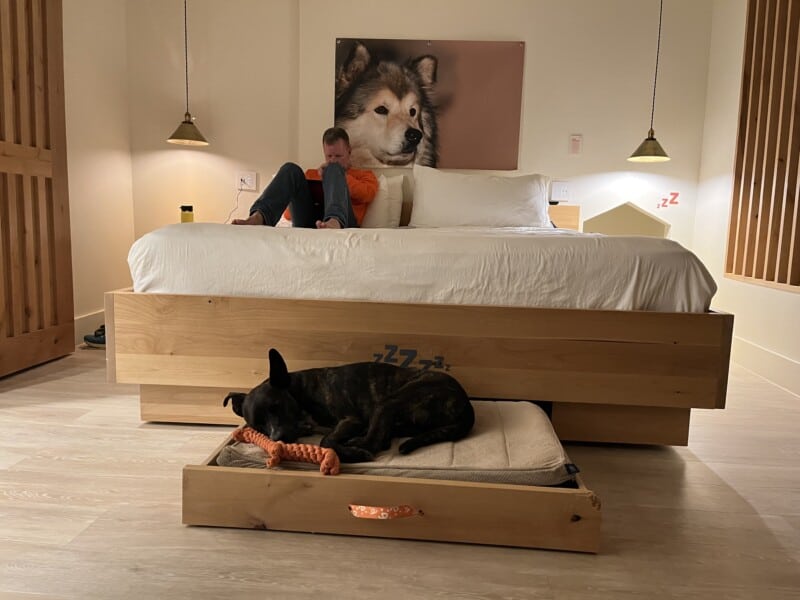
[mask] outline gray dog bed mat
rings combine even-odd
[[[421,448],[405,456],[399,454],[397,449],[402,439],[394,440],[392,448],[377,455],[373,462],[342,464],[341,473],[451,480],[491,483],[544,486],[560,485],[573,481],[577,469],[570,461],[543,410],[535,404],[522,401],[472,401],[476,419],[474,427],[469,436],[456,442],[445,442]],[[264,468],[268,454],[257,445],[241,442],[235,442],[223,448],[215,462],[220,466]],[[278,468],[309,470],[318,470],[318,465],[285,461]],[[304,443],[318,443],[320,438],[316,436],[298,440]]]

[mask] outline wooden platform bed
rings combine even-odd
[[[476,398],[535,400],[548,406],[554,426],[561,440],[653,444],[687,445],[691,408],[724,409],[733,317],[722,313],[667,313],[323,301],[143,294],[120,290],[106,294],[107,364],[110,381],[140,384],[141,417],[146,421],[233,424],[240,422],[221,402],[229,391],[250,389],[267,377],[267,348],[279,348],[291,370],[380,359],[402,363],[414,355],[413,365],[446,368]]]
[[[360,361],[381,360],[447,370],[458,379],[473,398],[537,401],[547,411],[561,441],[687,445],[691,409],[724,409],[733,320],[732,315],[719,313],[670,313],[255,298],[143,293],[121,290],[105,294],[108,380],[140,384],[141,417],[144,421],[225,424],[241,423],[221,402],[228,392],[250,389],[267,377],[267,349],[278,347],[291,370]],[[204,463],[184,468],[184,523],[510,545],[597,552],[600,533],[600,501],[579,481],[575,489],[440,481],[354,475],[323,476],[316,473],[217,467],[215,458],[228,439]],[[424,515],[389,521],[354,519],[346,509],[349,504],[410,504]]]

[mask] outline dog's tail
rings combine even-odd
[[[457,422],[423,432],[401,443],[398,449],[401,455],[405,455],[421,447],[447,441],[457,441],[467,436],[471,430],[474,424],[474,411],[470,402],[466,401],[463,415]]]

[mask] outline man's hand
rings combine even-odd
[[[264,219],[261,213],[256,211],[249,218],[245,219],[234,219],[231,224],[238,225],[265,225]]]

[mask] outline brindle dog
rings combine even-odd
[[[398,446],[401,454],[407,454],[420,447],[444,441],[454,441],[467,436],[474,423],[474,412],[466,392],[452,376],[442,372],[420,370],[373,362],[354,363],[335,367],[309,369],[290,373],[278,350],[269,349],[270,377],[247,393],[230,392],[223,402],[224,407],[231,401],[233,412],[244,418],[247,425],[276,441],[292,442],[319,429],[327,430],[319,445],[335,449],[342,462],[361,462],[373,460],[375,454],[390,447],[393,437],[410,437]]]

